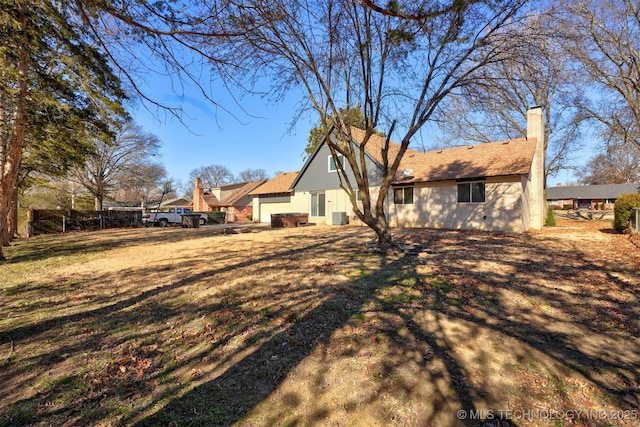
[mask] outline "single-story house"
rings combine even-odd
[[[192,209],[196,212],[223,211],[227,213],[226,218],[226,222],[234,222],[251,221],[253,218],[253,202],[249,194],[253,190],[268,180],[262,180],[229,184],[205,190],[202,185],[202,181],[199,177],[195,182],[193,196],[193,204]]]
[[[602,206],[608,210],[612,210],[617,198],[624,194],[632,194],[640,192],[640,183],[630,184],[612,184],[594,185],[572,186],[558,186],[547,188],[547,204],[558,209],[590,209],[598,209]]]
[[[543,188],[544,176],[544,140],[542,110],[538,106],[528,112],[527,137],[511,140],[425,152],[408,149],[404,156],[385,202],[385,210],[391,226],[457,229],[471,229],[518,232],[542,228],[546,207]],[[284,182],[284,177],[278,176],[252,192],[254,209],[260,209],[254,220],[267,221],[267,213],[309,213],[309,223],[342,224],[344,217],[358,224],[347,192],[340,187],[336,163],[324,140],[309,157],[299,172],[294,176],[290,187],[276,186],[276,178]],[[367,143],[366,157],[371,196],[377,197],[383,174],[382,150],[385,140],[374,134]],[[363,139],[364,131],[351,127],[351,135],[356,144]],[[390,152],[397,152],[399,145],[391,142]],[[268,198],[277,203],[270,211]],[[346,171],[353,177],[353,171]]]
[[[191,207],[192,201],[183,197],[175,198],[158,201],[148,202],[145,207],[147,210],[151,210],[162,209],[173,207]]]

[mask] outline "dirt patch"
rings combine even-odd
[[[7,248],[10,261],[0,266],[5,281],[0,286],[0,357],[5,357],[0,375],[0,425],[415,425],[494,425],[500,416],[507,425],[638,425],[640,355],[639,292],[640,253],[627,236],[612,233],[610,222],[557,220],[560,226],[525,235],[431,230],[395,230],[395,240],[420,250],[413,254],[400,252],[380,253],[366,249],[373,236],[367,229],[350,227],[309,227],[294,229],[246,228],[227,235],[220,228],[127,230],[38,237]]]

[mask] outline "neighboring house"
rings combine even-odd
[[[191,207],[192,201],[188,199],[184,198],[174,198],[172,199],[162,200],[162,202],[157,201],[146,203],[146,209],[149,210],[163,209],[173,207]]]
[[[271,214],[286,213],[292,213],[292,200],[294,193],[291,187],[299,172],[285,172],[280,174],[251,191],[249,195],[253,197],[253,206],[254,220],[258,222],[265,222],[267,223],[271,221]],[[306,206],[300,206],[300,212],[307,212]]]
[[[640,184],[605,184],[603,185],[565,186],[560,186],[552,187],[547,189],[547,203],[552,206],[562,209],[567,206],[571,209],[593,209],[600,208],[603,204],[606,210],[613,210],[616,199],[623,194],[632,194],[640,192]]]
[[[163,200],[161,204],[162,209],[163,208],[174,207],[191,207],[192,203],[192,201],[188,199],[182,197],[180,198],[175,198],[167,200]]]
[[[265,180],[237,183],[225,185],[206,190],[203,188],[201,179],[197,178],[194,185],[193,204],[192,210],[196,212],[223,211],[227,213],[226,222],[234,222],[251,221],[253,218],[253,203],[249,193],[267,181]]]
[[[539,107],[528,111],[527,138],[439,150],[423,153],[409,149],[404,156],[385,203],[385,209],[391,226],[455,229],[471,229],[520,232],[542,228],[546,206],[543,189],[544,175],[544,141],[542,111]],[[295,212],[308,212],[310,223],[341,224],[345,216],[352,222],[358,223],[347,193],[340,188],[336,164],[324,140],[310,156],[288,189],[288,207],[285,199],[281,199],[278,213]],[[374,134],[367,144],[367,167],[372,198],[377,196],[382,177],[382,150],[385,140]],[[269,193],[264,193],[261,186],[254,191],[254,207],[263,205]],[[365,131],[350,128],[355,142],[361,141]],[[390,149],[393,155],[400,147],[392,142]],[[266,222],[266,216],[260,215],[260,221]],[[263,186],[275,185],[271,180]],[[282,186],[277,194],[285,194]]]

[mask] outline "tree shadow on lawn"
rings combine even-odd
[[[320,424],[334,418],[337,407],[346,416],[360,417],[362,408],[377,408],[372,420],[353,418],[349,422],[400,423],[416,425],[480,425],[482,420],[456,417],[456,410],[479,414],[485,409],[502,410],[507,403],[522,405],[519,409],[532,409],[542,401],[559,410],[571,408],[572,401],[563,386],[563,375],[582,378],[596,386],[606,399],[620,409],[637,409],[639,373],[637,337],[637,288],[619,277],[615,265],[605,271],[577,248],[550,248],[546,240],[504,234],[426,231],[398,233],[398,239],[423,245],[420,256],[364,251],[361,230],[336,229],[323,237],[311,235],[292,248],[269,246],[270,253],[250,258],[241,252],[227,254],[228,265],[210,268],[102,307],[4,331],[6,335],[22,340],[37,339],[62,326],[94,330],[75,341],[43,354],[30,364],[62,365],[69,355],[80,355],[100,346],[117,350],[112,364],[97,372],[65,377],[31,398],[16,402],[15,407],[42,411],[44,403],[55,400],[56,388],[79,389],[75,403],[43,411],[46,416],[78,420],[71,425],[113,418],[120,410],[107,407],[121,393],[134,404],[136,395],[150,395],[116,422],[127,425],[229,425],[245,420],[250,424]],[[273,285],[256,294],[252,280],[242,280],[209,303],[189,299],[194,284],[204,281],[216,289],[218,277],[242,271],[249,266],[260,268],[262,282],[273,280]],[[327,403],[327,384],[336,365],[367,359],[371,363],[358,363],[353,376],[363,375],[364,395],[345,394],[342,402],[333,406]],[[186,318],[206,317],[202,329],[183,339],[184,353],[176,360],[160,341]],[[288,378],[313,358],[311,381],[302,392],[288,383]],[[526,370],[537,369],[537,379],[551,376],[539,371],[550,363],[549,372],[558,377],[541,398]],[[201,361],[217,366],[191,383],[178,382],[181,370],[208,369]],[[301,285],[283,283],[296,267],[313,279]],[[134,358],[151,365],[123,375],[120,362]],[[507,387],[517,395],[505,395],[497,378],[504,374],[522,378]],[[399,395],[414,402],[391,409],[384,401]],[[170,272],[145,272],[160,284],[169,279]],[[611,343],[585,338],[589,334],[611,338]],[[513,365],[496,364],[501,351]],[[186,271],[194,260],[184,259],[181,265]],[[465,351],[473,350],[473,359],[465,358]],[[82,384],[98,380],[100,387]],[[413,409],[413,415],[402,412],[402,408]],[[134,333],[126,326],[138,323]],[[614,340],[626,340],[622,349]],[[162,394],[152,394],[157,386]]]
[[[402,254],[389,263],[386,255],[373,255],[379,258],[379,271],[372,273],[368,280],[348,283],[343,287],[336,288],[325,283],[318,286],[327,286],[323,292],[323,300],[318,306],[297,320],[288,328],[272,336],[255,350],[227,369],[213,380],[197,386],[179,398],[173,399],[158,412],[137,422],[135,426],[177,425],[231,425],[239,421],[274,392],[292,370],[319,347],[329,345],[333,333],[347,325],[354,314],[361,312],[364,304],[374,298],[376,292],[395,283],[397,268],[411,262],[412,255]],[[432,400],[442,405],[454,402],[451,407],[460,406],[469,411],[475,411],[473,399],[464,381],[452,381],[453,397],[442,394],[430,396]],[[461,370],[447,348],[438,345],[432,337],[421,333],[421,337],[427,343],[437,357],[444,361],[447,373],[444,377],[463,378]],[[322,422],[329,414],[327,408],[318,408],[308,416],[286,424],[292,425]],[[275,414],[268,424],[278,424],[283,421]],[[362,246],[351,246],[351,251],[362,252]],[[359,402],[352,402],[351,407],[357,406]],[[349,401],[342,404],[349,407]],[[469,425],[476,425],[473,420]]]
[[[0,264],[8,265],[31,261],[37,261],[55,257],[75,256],[79,254],[101,253],[107,250],[149,244],[166,244],[212,237],[231,232],[232,234],[248,232],[253,233],[268,232],[272,229],[260,224],[230,225],[224,225],[213,225],[201,228],[162,227],[141,227],[122,229],[111,229],[91,231],[85,231],[38,235],[27,239],[18,239],[5,249],[7,259]],[[64,245],[60,245],[61,239],[64,239]],[[27,250],[21,248],[26,246]]]
[[[220,264],[231,263],[222,267],[212,265],[193,274],[188,273],[190,267],[198,266],[200,261],[196,259],[184,259],[179,263],[179,267],[169,267],[159,270],[152,268],[142,268],[135,271],[122,271],[121,275],[132,281],[145,281],[151,284],[147,289],[141,292],[133,291],[137,294],[110,304],[112,298],[105,296],[100,300],[106,304],[97,308],[88,310],[78,309],[75,313],[55,317],[30,324],[0,331],[4,337],[10,337],[16,340],[29,339],[62,325],[70,324],[89,319],[103,318],[122,313],[131,308],[164,294],[182,290],[207,277],[214,278],[218,275],[274,260],[289,258],[301,250],[317,250],[340,241],[345,236],[341,236],[317,242],[313,241],[301,248],[278,250],[257,259],[248,257],[243,253],[236,253],[229,251],[216,255],[216,259]],[[27,282],[23,284],[29,294],[41,293],[58,287],[58,278],[54,278],[54,283],[45,283]],[[100,287],[107,287],[123,279],[118,277],[108,276],[91,278]],[[184,273],[179,280],[173,280],[170,274],[174,269]],[[21,294],[25,291],[10,288],[7,295]],[[155,315],[159,314],[164,318],[170,319],[171,315],[162,315],[162,313],[152,313]],[[220,307],[209,307],[209,311],[217,311]],[[187,238],[183,236],[179,236],[179,240]]]
[[[587,274],[601,272],[601,268],[588,262],[574,263],[574,253],[550,253],[543,244],[525,244],[524,251],[528,256],[516,261],[500,261],[512,268],[509,273],[491,271],[479,275],[486,284],[461,297],[464,303],[433,287],[431,272],[426,277],[418,272],[420,265],[434,265],[447,270],[447,280],[451,288],[466,287],[455,282],[455,276],[466,277],[470,272],[458,264],[461,246],[467,248],[466,261],[479,262],[492,250],[524,244],[525,238],[500,235],[452,232],[428,234],[431,241],[427,246],[436,255],[426,260],[404,255],[391,259],[379,254],[379,268],[344,286],[348,292],[328,292],[326,300],[287,329],[277,334],[216,378],[202,384],[136,424],[140,426],[176,422],[187,425],[231,425],[248,416],[247,424],[316,424],[331,419],[331,409],[321,403],[302,408],[302,392],[288,391],[283,397],[293,402],[281,408],[269,406],[273,412],[265,419],[251,413],[275,392],[298,366],[320,348],[331,346],[332,336],[351,322],[355,312],[394,320],[377,325],[375,335],[382,333],[390,340],[389,359],[385,363],[375,390],[369,390],[369,398],[358,401],[347,397],[340,406],[356,413],[358,407],[380,400],[391,384],[383,378],[398,376],[403,366],[416,363],[412,349],[426,350],[424,358],[417,362],[433,382],[448,381],[448,388],[431,390],[429,408],[414,425],[449,424],[480,425],[482,419],[457,419],[453,412],[458,408],[469,414],[484,414],[478,408],[492,409],[495,416],[508,407],[491,407],[492,403],[506,405],[496,390],[482,388],[492,384],[473,384],[471,367],[461,364],[451,332],[451,322],[469,325],[469,337],[479,328],[495,335],[491,344],[500,343],[505,336],[518,342],[522,351],[512,354],[515,363],[524,361],[524,365],[513,370],[519,375],[537,362],[527,362],[527,348],[545,355],[567,375],[578,375],[596,385],[617,408],[634,409],[638,406],[638,359],[634,350],[622,351],[579,347],[580,337],[548,328],[555,320],[552,315],[539,318],[536,307],[515,309],[501,295],[502,290],[539,300],[562,310],[568,318],[561,321],[572,323],[593,331],[604,332],[600,316],[593,316],[594,305],[619,308],[624,319],[631,321],[636,317],[633,307],[611,298],[599,297],[597,301],[577,301],[563,290],[533,282],[536,278],[553,281],[555,277],[572,281],[576,279],[576,269]],[[386,294],[408,277],[417,279],[410,292],[419,291],[422,297],[419,304],[405,304],[402,294]],[[577,409],[563,390],[563,378],[556,377],[554,396],[566,397],[565,401],[546,402],[551,410]],[[534,410],[540,402],[526,392],[532,384],[520,384],[518,402],[523,410]],[[390,388],[398,393],[410,395],[417,387],[411,381],[395,379]],[[607,272],[603,285],[628,290],[628,284]],[[324,365],[314,382],[316,397],[322,396],[323,372],[332,369]],[[344,352],[343,357],[352,357],[364,348],[357,346]],[[425,311],[432,313],[427,322],[418,320]],[[390,418],[376,420],[382,424],[393,421],[395,415],[387,414]],[[474,252],[467,245],[469,238],[476,239]],[[437,242],[447,239],[458,240],[439,247]],[[441,371],[433,373],[431,367],[438,360]],[[371,340],[365,340],[358,345],[368,346]],[[424,301],[432,301],[431,307],[424,307]],[[578,293],[578,299],[587,297]]]
[[[93,278],[92,282],[101,287],[108,287],[126,278],[135,282],[151,282],[147,289],[124,298],[106,296],[100,300],[86,304],[98,308],[84,309],[82,302],[74,307],[71,314],[61,315],[56,314],[34,323],[7,328],[0,332],[2,342],[10,342],[19,348],[22,344],[42,340],[51,343],[60,343],[57,347],[20,361],[20,366],[12,366],[0,375],[0,379],[12,384],[1,393],[7,396],[22,389],[35,379],[30,375],[21,375],[20,369],[30,370],[41,367],[45,370],[52,370],[79,355],[102,348],[114,348],[130,343],[130,347],[138,346],[139,341],[146,342],[150,336],[158,337],[162,330],[173,329],[175,320],[197,312],[211,314],[219,317],[220,312],[231,313],[226,320],[233,322],[233,313],[240,310],[231,298],[223,298],[216,304],[192,304],[188,302],[188,293],[194,284],[206,281],[215,286],[218,277],[254,265],[269,264],[275,260],[292,259],[302,251],[319,250],[323,252],[331,245],[348,236],[343,235],[338,237],[332,235],[328,238],[307,238],[302,242],[303,246],[293,249],[279,248],[260,257],[249,257],[246,252],[230,250],[222,254],[216,253],[216,264],[192,274],[188,273],[191,266],[203,267],[194,258],[185,258],[179,263],[181,272],[188,272],[176,281],[169,269],[138,269],[132,278],[132,271],[122,271],[120,277],[106,276]],[[53,381],[50,387],[37,393],[35,397],[17,402],[10,412],[0,411],[0,425],[30,424],[38,419],[36,407],[41,410],[49,405],[48,416],[64,415],[69,416],[78,410],[77,405],[59,406],[51,403],[65,392],[65,384],[74,389],[87,389],[86,380],[104,383],[102,390],[113,389],[116,393],[128,389],[151,390],[146,381],[126,381],[129,385],[107,378],[115,373],[106,368],[101,379],[92,373],[83,377],[65,376],[63,381]],[[105,395],[92,396],[72,396],[73,400],[81,397],[83,409],[102,405]],[[155,327],[162,325],[157,330],[134,333],[128,330],[132,324],[144,329],[145,324]],[[30,283],[31,288],[42,291],[58,284]],[[217,341],[216,346],[223,347],[233,337],[230,333]],[[297,294],[292,296],[297,304],[305,304],[304,298]],[[164,303],[163,298],[181,299],[176,304]],[[275,298],[284,293],[274,290],[269,296]],[[163,374],[170,374],[175,368],[163,369]],[[127,356],[132,351],[125,349],[120,356]],[[241,287],[233,291],[240,294],[244,291]],[[271,267],[266,265],[262,270],[267,273]],[[4,365],[10,365],[12,361],[6,360]],[[262,303],[269,298],[261,298]],[[100,410],[103,414],[109,410]]]
[[[557,239],[542,239],[531,241],[515,236],[473,233],[442,233],[438,234],[452,240],[445,245],[441,245],[442,239],[429,247],[434,252],[428,259],[459,294],[467,293],[466,301],[475,299],[483,303],[460,306],[456,304],[442,304],[442,312],[451,318],[463,320],[517,339],[528,346],[550,357],[558,363],[578,372],[608,394],[612,401],[624,408],[636,408],[639,402],[640,360],[637,338],[640,334],[637,305],[640,289],[635,270],[624,262],[614,263],[591,258],[590,252],[583,252],[577,244],[567,245],[563,248],[553,247]],[[465,254],[461,255],[456,247],[461,244],[465,246]],[[483,272],[481,263],[492,260]],[[470,269],[478,270],[469,281]],[[521,252],[519,257],[510,256],[509,252]],[[481,250],[468,250],[471,245]]]

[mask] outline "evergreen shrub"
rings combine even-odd
[[[635,223],[635,208],[640,208],[640,194],[624,194],[617,198],[614,207],[614,217],[613,226],[616,231],[623,232],[627,229],[631,229],[632,223]]]
[[[553,206],[548,206],[546,219],[545,220],[545,225],[548,226],[556,226],[556,221]]]

